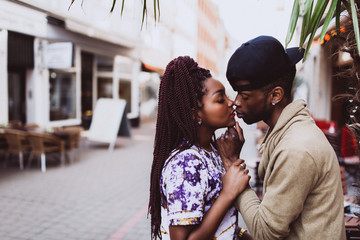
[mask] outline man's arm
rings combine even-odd
[[[253,190],[248,189],[241,193],[235,202],[236,208],[240,211],[251,234],[256,239],[282,239],[289,235],[291,223],[296,220],[301,213],[306,199],[316,181],[317,177],[314,164],[312,157],[303,151],[299,151],[288,149],[277,153],[276,160],[273,166],[267,168],[267,171],[271,171],[270,175],[267,179],[265,193],[261,203]]]

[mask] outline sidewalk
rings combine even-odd
[[[107,145],[95,144],[88,146],[83,146],[79,159],[75,160],[73,164],[62,167],[58,164],[48,164],[47,170],[44,174],[35,166],[23,171],[18,170],[16,163],[5,168],[0,167],[0,235],[2,240],[43,240],[54,240],[127,239],[133,240],[150,239],[150,221],[146,218],[149,189],[150,170],[152,161],[153,141],[155,129],[155,123],[145,123],[138,129],[132,129],[132,138],[119,138],[113,152],[108,152]]]
[[[34,166],[23,171],[19,170],[16,161],[6,168],[2,168],[3,156],[0,154],[0,240],[115,240],[119,239],[134,240],[150,240],[150,221],[147,217],[147,208],[149,193],[149,185],[155,129],[155,122],[143,123],[139,129],[132,129],[132,138],[118,138],[114,152],[108,152],[108,145],[99,144],[83,145],[79,159],[74,161],[73,164],[61,167],[58,162],[54,163],[49,162],[46,173],[42,173],[39,167]],[[251,127],[243,130],[247,140],[241,155],[245,159],[250,159],[248,166],[256,159],[254,141],[251,137],[255,130]],[[357,189],[348,187],[349,194],[359,193]],[[239,225],[245,227],[240,214]],[[348,185],[352,184],[353,178],[348,179]]]

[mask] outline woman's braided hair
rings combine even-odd
[[[163,166],[171,151],[177,148],[181,150],[186,149],[197,142],[197,125],[196,112],[201,106],[199,105],[205,93],[204,86],[204,80],[211,77],[210,71],[199,67],[197,63],[191,58],[186,56],[176,58],[169,63],[161,80],[159,94],[158,110],[152,167],[151,174],[149,207],[148,210],[151,215],[151,235],[152,239],[161,238],[160,226],[161,224],[161,206],[160,183],[160,179]],[[185,138],[186,140],[185,144],[181,144]]]

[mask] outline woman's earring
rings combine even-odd
[[[272,104],[274,107],[276,103],[274,102],[272,102]]]
[[[202,124],[202,120],[200,118],[198,121],[198,125],[201,125]]]

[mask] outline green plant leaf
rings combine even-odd
[[[313,0],[306,0],[304,10],[303,16],[304,15],[310,12],[311,14],[313,5]]]
[[[68,8],[68,12],[69,11],[75,0],[72,0]]]
[[[295,31],[296,26],[299,16],[300,7],[299,4],[299,0],[295,0],[294,3],[291,15],[290,22],[288,29],[288,30],[285,42],[285,46],[287,47],[287,46],[290,42],[292,38]]]
[[[319,28],[319,23],[321,19],[324,14],[326,7],[329,1],[330,0],[318,0],[318,1],[315,7],[312,17],[311,16],[310,26],[308,30],[312,32],[317,30],[318,26]]]
[[[110,12],[111,14],[113,12],[116,2],[116,0],[113,0],[113,2]],[[125,0],[123,0],[123,1],[124,1]]]
[[[122,0],[121,14],[122,17],[123,14],[124,7],[125,3],[125,0]]]
[[[358,54],[360,54],[360,41],[359,30],[359,26],[357,17],[357,13],[354,0],[350,0],[351,10],[352,19],[354,31],[356,41],[357,45]]]
[[[158,15],[158,21],[160,21],[160,0],[154,0],[157,1]]]
[[[310,24],[309,23],[311,20],[312,8],[312,4],[311,6],[308,11],[307,11],[303,17],[302,27],[301,30],[299,46],[303,46],[306,38],[309,34],[309,30],[308,29]],[[313,2],[312,3],[313,5]]]
[[[157,0],[154,0],[154,7],[153,5],[154,11],[154,16],[155,22],[156,24],[157,14],[156,1]]]
[[[335,10],[336,26],[336,31],[339,35],[340,29],[340,22],[341,6],[341,0],[337,2],[336,10]]]
[[[324,39],[325,33],[326,33],[331,20],[332,18],[333,20],[334,15],[338,0],[332,0],[329,10],[326,17],[323,25],[322,28],[320,35],[320,42]]]
[[[144,0],[143,5],[143,13],[142,20],[141,29],[142,29],[145,18],[146,15],[147,17],[147,11],[146,0]]]
[[[321,1],[321,3],[319,4],[319,8],[315,7],[314,13],[311,19],[311,25],[309,29],[309,32],[311,32],[311,34],[308,40],[304,55],[303,61],[305,61],[307,54],[312,44],[316,31],[318,28],[322,17],[328,3],[328,0],[324,0],[326,1]],[[319,0],[318,4],[320,1],[320,0]]]

